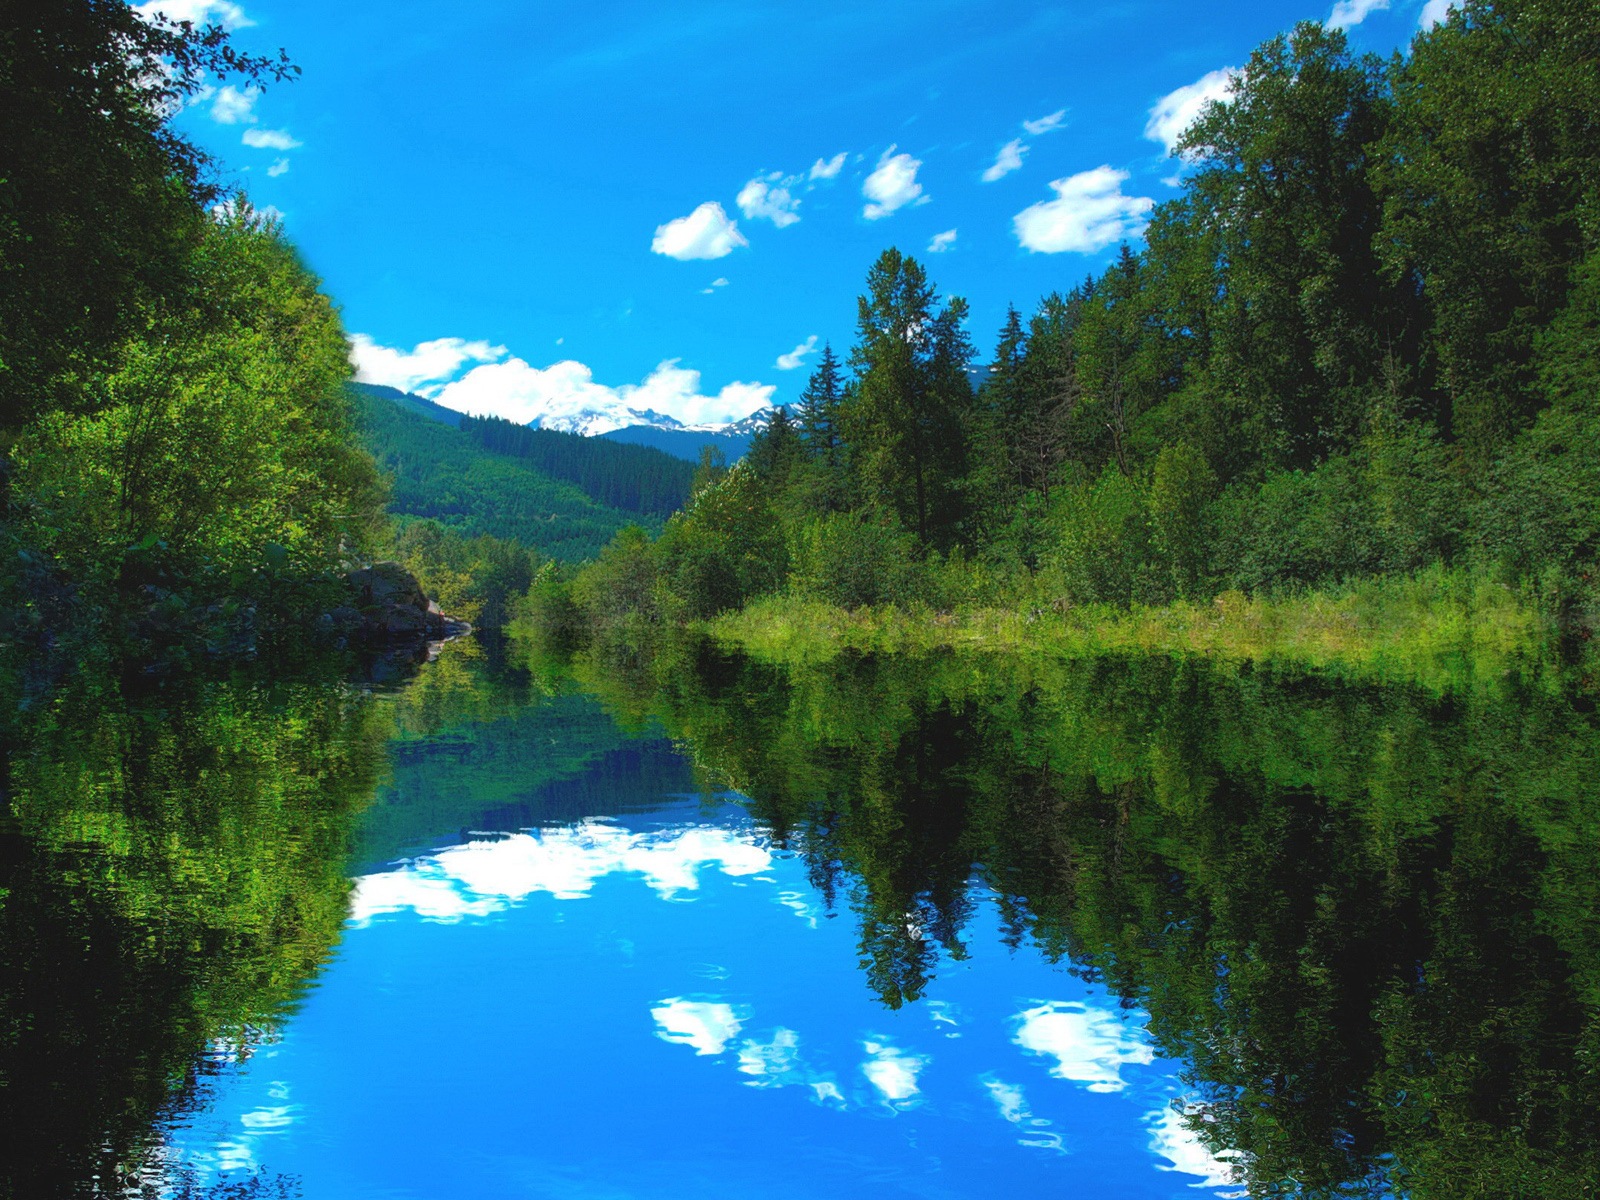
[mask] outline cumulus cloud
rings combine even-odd
[[[887,1104],[902,1108],[921,1091],[917,1078],[928,1061],[927,1057],[905,1053],[892,1046],[872,1041],[865,1041],[861,1044],[869,1057],[861,1064],[861,1071]]]
[[[877,166],[864,182],[862,192],[868,201],[863,210],[864,217],[869,220],[876,220],[887,216],[908,204],[918,201],[923,195],[923,188],[915,179],[922,162],[906,153],[894,154],[895,147],[891,145],[880,158]]]
[[[928,253],[942,253],[949,249],[957,239],[957,229],[952,228],[934,235],[927,248]]]
[[[1325,23],[1326,28],[1345,30],[1360,24],[1373,12],[1387,10],[1389,6],[1389,0],[1338,0]]]
[[[1459,7],[1453,0],[1427,0],[1421,12],[1419,22],[1419,29],[1426,30],[1446,22],[1452,9]]]
[[[846,161],[848,155],[844,152],[840,152],[829,159],[818,158],[809,170],[808,177],[811,181],[834,178],[839,175]]]
[[[790,352],[780,355],[775,362],[776,369],[787,371],[796,369],[802,366],[806,357],[817,350],[818,335],[811,335],[805,341],[798,345]]]
[[[800,217],[796,210],[800,201],[789,191],[781,172],[749,180],[737,195],[736,202],[746,219],[766,218],[780,229],[800,221]]]
[[[731,1005],[717,1001],[696,1001],[675,997],[663,1001],[650,1012],[658,1026],[657,1036],[670,1043],[688,1045],[694,1048],[696,1055],[703,1056],[721,1054],[729,1041],[736,1037],[742,1026],[742,1020]]]
[[[1030,148],[1019,139],[1013,139],[1000,148],[994,163],[983,172],[981,177],[984,182],[993,182],[1018,169],[1023,165],[1023,156]]]
[[[1190,1187],[1216,1189],[1236,1184],[1234,1168],[1227,1158],[1214,1155],[1195,1132],[1185,1122],[1186,1111],[1168,1106],[1148,1114],[1145,1118],[1150,1127],[1150,1150],[1171,1164],[1157,1164],[1160,1169],[1200,1177]],[[1222,1194],[1230,1198],[1247,1196],[1244,1190]]]
[[[290,167],[290,162],[288,158],[278,158],[268,169],[266,174],[270,177],[278,177],[286,173]]]
[[[1088,1091],[1100,1093],[1118,1092],[1128,1086],[1119,1073],[1124,1064],[1147,1064],[1153,1061],[1153,1050],[1140,1029],[1119,1019],[1115,1013],[1078,1002],[1047,1002],[1017,1015],[1018,1029],[1012,1041],[1029,1052],[1057,1059],[1056,1065],[1049,1070],[1052,1075],[1086,1085]]]
[[[652,252],[683,261],[698,259],[714,259],[726,256],[735,249],[750,244],[719,203],[709,200],[695,208],[689,215],[671,220],[656,229],[651,247]]]
[[[1059,129],[1064,126],[1067,109],[1063,108],[1045,116],[1034,120],[1024,120],[1021,124],[1028,134],[1036,136]]]
[[[227,85],[211,94],[210,118],[222,124],[252,123],[256,120],[252,109],[261,94],[260,88],[248,86],[243,90]]]
[[[460,338],[442,338],[421,342],[410,351],[379,345],[369,335],[357,333],[350,338],[350,358],[358,381],[387,386],[426,395],[436,391],[468,362],[485,363],[497,361],[507,353],[506,346],[494,346],[483,340],[471,341]]]
[[[1126,196],[1121,189],[1129,173],[1105,165],[1049,184],[1058,193],[1054,200],[1036,203],[1014,216],[1014,228],[1020,244],[1028,250],[1043,253],[1071,252],[1091,253],[1123,239],[1139,236],[1144,231],[1146,215],[1155,203],[1150,198]]]
[[[664,414],[687,425],[721,424],[740,419],[770,405],[775,385],[734,381],[710,396],[701,392],[701,372],[680,366],[677,359],[662,361],[641,384],[612,386],[597,383],[589,366],[569,359],[539,369],[516,357],[478,367],[441,389],[434,398],[443,405],[475,416],[499,416],[520,424],[532,424],[594,435],[637,423],[634,412],[648,410]]]
[[[301,147],[302,143],[295,139],[285,130],[276,130],[252,128],[244,130],[242,142],[249,147],[286,151]]]
[[[1177,89],[1163,97],[1151,108],[1144,132],[1146,138],[1163,144],[1169,153],[1174,152],[1182,135],[1199,116],[1206,105],[1213,101],[1225,101],[1231,95],[1236,68],[1226,67],[1211,72],[1193,83]],[[1370,0],[1352,0],[1353,3],[1370,3]]]
[[[729,280],[725,277],[718,277],[712,281],[709,285],[701,290],[701,294],[712,294],[717,290],[729,285]],[[561,344],[559,339],[557,344]]]
[[[133,9],[143,19],[150,20],[159,15],[173,21],[188,21],[198,26],[218,24],[230,30],[252,26],[256,23],[248,17],[241,6],[228,0],[149,0]]]

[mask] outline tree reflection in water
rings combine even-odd
[[[755,814],[804,855],[820,893],[854,911],[865,978],[887,1006],[916,1000],[945,956],[958,959],[976,887],[998,893],[1013,945],[1031,944],[1147,1012],[1160,1051],[1185,1061],[1196,1104],[1185,1117],[1215,1151],[1233,1151],[1251,1195],[1594,1196],[1600,1174],[1600,785],[1600,742],[1592,703],[1550,681],[1468,680],[1449,693],[1161,658],[1048,663],[983,659],[850,659],[788,670],[722,657],[702,646],[628,669],[598,653],[577,661],[577,675],[628,721],[656,717],[691,751],[706,787],[745,793]]]

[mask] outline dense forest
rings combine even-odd
[[[557,479],[572,482],[592,498],[608,507],[666,518],[685,504],[694,472],[693,465],[654,448],[565,432],[521,426],[501,418],[465,418],[459,427],[487,451],[525,460],[530,466]]]
[[[542,621],[571,620],[573,603],[594,623],[650,623],[707,617],[773,594],[848,606],[1161,604],[1237,590],[1265,593],[1431,569],[1518,579],[1570,613],[1588,592],[1600,520],[1600,8],[1591,0],[1469,0],[1390,61],[1352,52],[1342,32],[1307,23],[1262,45],[1238,74],[1228,99],[1210,103],[1181,140],[1182,195],[1155,208],[1142,249],[1126,247],[1106,270],[1007,318],[977,389],[964,301],[942,298],[918,261],[889,249],[870,267],[849,351],[825,353],[793,417],[777,409],[740,465],[704,472],[691,504],[654,540],[626,532],[568,589],[544,588],[532,609]]]

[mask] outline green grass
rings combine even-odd
[[[1548,655],[1555,625],[1532,594],[1485,578],[1437,569],[1411,576],[1365,579],[1335,590],[1263,597],[1227,592],[1212,601],[1126,609],[1100,605],[1024,611],[981,606],[949,613],[888,607],[847,610],[792,596],[769,597],[708,624],[712,637],[760,658],[789,663],[822,662],[844,653],[892,653],[955,649],[978,652],[1035,653],[1071,658],[1116,653],[1185,653],[1236,661],[1277,661],[1346,673],[1406,678],[1437,687],[1450,686],[1464,674],[1505,671]]]

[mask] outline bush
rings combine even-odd
[[[795,526],[790,540],[790,589],[795,595],[817,599],[849,609],[878,605],[908,603],[918,597],[918,572],[913,560],[913,538],[895,526],[863,520],[854,514],[832,513]]]
[[[1107,466],[1093,483],[1081,483],[1061,488],[1053,499],[1051,519],[1055,536],[1053,546],[1044,557],[1045,570],[1065,598],[1075,603],[1107,602],[1121,604],[1150,599],[1162,590],[1155,566],[1146,489],[1136,480],[1122,474],[1115,466]]]

